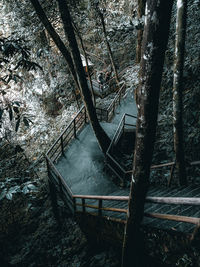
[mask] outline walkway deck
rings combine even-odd
[[[109,175],[105,172],[105,165],[104,163],[105,159],[103,154],[99,148],[98,144],[90,125],[88,123],[84,128],[78,136],[78,138],[73,140],[65,153],[65,157],[61,157],[57,163],[56,166],[59,171],[64,178],[74,194],[101,195],[107,195],[113,193],[119,189],[111,180]],[[102,122],[101,124],[104,129],[111,139],[112,138],[118,126],[120,120],[124,113],[128,113],[136,116],[136,108],[134,100],[133,94],[129,93],[129,95],[122,100],[120,105],[117,109],[114,117],[112,123]]]
[[[110,175],[105,169],[105,159],[103,154],[100,150],[96,139],[89,124],[87,124],[78,136],[78,138],[73,140],[68,148],[65,152],[65,155],[60,158],[56,165],[57,168],[67,183],[71,190],[75,195],[122,196],[128,196],[129,192],[129,189],[122,189],[112,182]],[[112,138],[124,113],[128,113],[132,115],[136,115],[136,106],[134,102],[133,94],[129,93],[122,101],[120,106],[117,108],[116,113],[111,123],[102,122],[101,124],[109,136]],[[200,210],[198,206],[166,205],[146,203],[145,208],[145,212],[159,212],[169,214],[180,215],[185,216],[200,217]],[[149,188],[148,196],[179,197],[200,197],[200,187],[190,187],[177,189],[161,188]],[[178,231],[184,230],[186,232],[191,232],[195,226],[187,223],[169,221],[165,221],[154,218],[149,218],[145,217],[143,224],[155,227],[169,229],[175,229]],[[128,202],[123,202],[107,201],[106,207],[118,208],[123,209],[127,209]],[[126,213],[119,213],[111,214],[109,211],[109,216],[113,215],[117,218],[125,220],[126,218]],[[87,205],[97,205],[97,200],[88,200]],[[108,215],[108,212],[104,211],[103,210],[102,215]]]
[[[105,158],[99,147],[96,139],[89,124],[84,124],[87,120],[86,111],[82,109],[77,117],[74,118],[69,127],[65,130],[52,147],[47,154],[47,162],[50,182],[54,183],[59,192],[66,200],[69,206],[76,212],[81,212],[81,217],[89,214],[98,215],[96,222],[98,228],[99,219],[104,218],[122,223],[126,223],[126,215],[128,207],[128,201],[129,189],[119,187],[113,183],[110,173],[108,173],[105,167]],[[150,187],[147,196],[147,202],[145,205],[145,216],[143,222],[144,226],[166,230],[171,230],[184,233],[192,233],[196,225],[199,225],[200,211],[199,207],[200,201],[200,185],[198,186],[191,186],[179,188]],[[122,95],[114,101],[111,107],[111,112],[115,111],[115,115],[111,122],[101,122],[102,127],[112,139],[124,112],[135,116],[137,112],[133,94],[130,92],[121,99]],[[167,204],[152,202],[153,197],[175,197],[198,198],[198,203],[180,204]],[[157,218],[158,214],[167,214],[184,216],[186,217],[172,219],[172,220]],[[113,106],[120,102],[122,104],[115,109]],[[89,221],[84,217],[85,227]],[[107,113],[107,121],[110,121],[109,116]],[[121,232],[123,236],[123,226]],[[67,146],[67,150],[63,149]],[[94,228],[94,224],[90,225]],[[80,130],[77,136],[78,129]],[[107,232],[111,231],[107,229]]]

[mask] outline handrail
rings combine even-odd
[[[107,196],[91,195],[73,195],[74,198],[86,199],[90,199],[99,200],[99,199],[104,200],[111,200],[124,201],[128,201],[129,199],[129,197],[127,196]]]
[[[126,170],[113,158],[110,154],[107,154],[107,158],[108,157],[117,165],[120,170],[121,168],[121,171],[125,174],[126,174]]]
[[[106,118],[105,121],[108,122],[109,122],[112,117],[112,116],[109,115],[113,115],[115,111],[118,106],[119,103],[120,105],[120,101],[123,95],[124,95],[125,89],[125,85],[126,85],[124,81],[123,84],[114,98],[106,109],[104,108],[96,107],[96,110],[100,110],[101,112],[101,114],[106,114]],[[103,120],[102,117],[101,120]]]
[[[171,204],[186,205],[200,205],[200,198],[196,197],[192,198],[188,197],[146,197],[146,202],[155,203]]]
[[[120,122],[114,135],[111,141],[107,151],[106,154],[106,155],[110,153],[107,152],[109,152],[113,144],[116,137],[116,135],[117,135],[122,123],[123,123],[125,115],[126,114],[124,114],[120,121]]]
[[[121,134],[123,134],[125,126],[129,126],[136,127],[136,125],[134,124],[126,123],[126,117],[137,118],[136,116],[129,114],[125,113],[121,119],[116,131],[113,137],[106,153],[107,159],[110,158],[112,162],[113,164],[114,162],[115,168],[117,165],[117,168],[121,170],[122,174],[122,177],[120,178],[124,178],[127,179],[127,174],[129,174],[129,171],[125,170],[121,165],[111,154],[112,154],[112,150],[115,144],[119,138]],[[113,170],[112,166],[109,165],[111,164],[107,164],[110,168],[113,172]],[[120,175],[121,174],[118,174],[118,178]]]
[[[194,161],[190,163],[191,166],[195,165],[199,165],[200,163],[200,161]]]
[[[89,210],[86,211],[86,208],[97,210],[98,210],[98,216],[104,217],[105,213],[103,216],[102,211],[108,212],[106,213],[107,215],[109,211],[110,212],[116,212],[122,214],[127,214],[128,208],[128,203],[129,197],[127,196],[108,196],[90,195],[73,195],[75,210],[80,212],[80,208],[79,210],[78,207],[82,207],[82,211],[83,213],[87,212],[88,213],[93,213]],[[111,206],[113,207],[107,206],[104,202],[107,201],[112,201],[119,202],[126,201],[127,203],[127,208],[120,208],[119,206],[113,205]],[[86,203],[86,200],[93,200],[97,201],[96,203],[92,202]],[[111,214],[109,214],[109,219],[112,219],[113,215]],[[124,219],[125,218],[121,218],[120,221]],[[81,200],[81,202],[79,201],[77,200]]]
[[[144,213],[144,216],[153,218],[157,218],[165,220],[169,220],[181,222],[189,223],[193,224],[198,225],[200,224],[200,218],[194,217],[182,216],[169,214],[153,213]]]
[[[65,180],[60,173],[56,168],[52,161],[51,160],[47,155],[46,157],[48,161],[49,164],[50,162],[52,169],[53,167],[53,169],[55,173],[59,178],[62,183],[65,187],[65,188],[68,192],[70,194],[71,198],[73,198],[73,194],[71,190]]]
[[[168,162],[170,163],[165,163],[157,165],[151,165],[151,167],[149,168],[153,169],[165,167],[171,166],[175,164],[175,162]]]
[[[101,211],[109,211],[123,213],[127,213],[128,210],[126,209],[115,208],[101,207],[101,208],[98,206],[87,204],[77,203],[76,206],[86,207],[88,208],[97,209]]]
[[[62,132],[56,140],[51,147],[47,152],[46,155],[48,155],[59,141],[60,141],[61,138],[65,133],[69,127],[73,124],[76,119],[85,108],[83,105],[76,115],[69,123],[68,125]]]
[[[108,107],[108,111],[112,106],[115,101],[116,103],[116,99],[120,96],[120,92],[121,93],[124,86],[125,86],[125,81],[121,87],[113,100]]]
[[[137,116],[131,114],[125,113],[125,115],[129,117],[136,118],[137,120]]]

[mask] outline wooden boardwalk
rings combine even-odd
[[[186,216],[190,218],[199,218],[200,223],[200,212],[199,205],[195,205],[187,204],[189,205],[177,204],[170,204],[146,202],[145,207],[144,211],[146,216],[144,216],[143,225],[145,225],[154,228],[170,230],[187,233],[192,233],[195,227],[195,223],[182,222],[174,220],[168,220],[159,218],[149,217],[149,216],[153,216],[156,214],[167,214],[179,216]],[[192,186],[177,188],[151,187],[150,186],[147,196],[147,202],[149,197],[160,197],[164,198],[168,197],[173,198],[200,198],[200,187]],[[111,208],[116,209],[116,211],[112,211],[103,210],[101,215],[106,217],[123,220],[122,222],[126,221],[126,213],[128,206],[128,200],[123,201],[105,200],[106,204],[105,203],[106,208]],[[128,198],[129,191],[128,189],[124,189],[112,193],[110,196],[127,196]],[[98,207],[98,201],[94,199],[85,200],[85,205],[94,206]],[[86,212],[98,215],[98,209],[95,210],[91,207],[87,207],[84,212]],[[77,199],[77,204],[82,205],[77,207],[77,211],[83,212],[83,209],[81,199]],[[117,213],[117,209],[122,210]]]
[[[101,220],[101,230],[103,222],[106,234],[115,226],[118,227],[114,235],[109,237],[114,240],[114,236],[118,236],[118,231],[121,232],[121,237],[117,239],[122,240],[128,206],[128,202],[129,188],[121,188],[114,184],[110,176],[110,172],[106,172],[104,155],[99,149],[97,142],[89,125],[85,108],[83,107],[56,141],[46,155],[49,180],[53,194],[57,191],[77,218],[79,222],[88,234],[97,232]],[[144,211],[145,216],[142,225],[150,229],[153,228],[169,231],[179,232],[192,234],[196,226],[200,221],[200,186],[192,186],[177,188],[150,186],[148,192]],[[126,92],[122,87],[107,110],[97,110],[99,118],[102,122],[102,125],[112,139],[117,128],[124,111],[135,111],[135,105],[133,102],[133,95],[130,95],[124,99]],[[187,199],[188,204],[182,204],[179,197]],[[169,196],[171,198],[172,204],[164,203]],[[108,235],[104,234],[104,238]]]

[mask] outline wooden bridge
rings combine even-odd
[[[90,127],[86,111],[83,106],[67,127],[58,138],[46,155],[48,174],[51,191],[54,196],[56,191],[74,215],[83,230],[89,238],[95,238],[99,241],[103,240],[117,244],[121,244],[123,237],[128,207],[129,192],[129,188],[122,188],[117,186],[112,180],[110,171],[105,168],[105,160],[104,156],[100,150]],[[192,236],[196,227],[200,225],[200,185],[176,188],[150,185],[146,200],[144,215],[144,219],[142,225],[146,229],[159,229],[166,231],[180,232],[190,237]],[[135,111],[134,103],[132,97],[124,98],[126,91],[124,83],[107,109],[103,109],[97,108],[97,114],[102,126],[113,139],[107,154],[107,165],[110,165],[114,172],[114,176],[122,179],[121,175],[117,169],[123,172],[119,167],[119,163],[115,160],[111,164],[112,156],[112,144],[116,142],[119,137],[119,129],[125,130],[126,127],[134,126],[134,123],[126,123],[126,117],[135,118],[133,114],[123,116],[120,123],[120,113],[127,109]],[[167,167],[171,169],[170,173],[169,184],[173,174],[174,162],[152,166],[152,169]],[[132,171],[125,171],[126,175]],[[192,167],[200,162],[193,163]]]

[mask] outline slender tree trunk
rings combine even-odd
[[[96,106],[96,100],[94,91],[93,87],[92,80],[89,70],[88,58],[87,55],[84,45],[83,40],[79,32],[78,31],[78,30],[74,24],[73,22],[73,26],[80,41],[81,45],[84,55],[86,63],[86,65],[88,72],[88,76],[91,89],[92,95],[94,106]]]
[[[50,86],[51,82],[51,80],[53,77],[51,70],[50,64],[49,61],[48,56],[45,56],[46,62],[47,62],[47,66],[48,74],[43,70],[43,73],[44,79],[48,87]],[[47,38],[45,30],[42,30],[39,35],[39,38],[38,38],[43,48],[45,48],[49,53],[50,51],[50,47],[49,47]]]
[[[177,9],[176,32],[175,54],[174,63],[174,68],[173,91],[173,118],[174,140],[174,147],[176,158],[176,165],[178,177],[180,185],[187,185],[187,180],[185,166],[184,152],[183,137],[183,121],[182,117],[183,109],[182,96],[183,84],[182,79],[183,81],[184,56],[185,44],[186,26],[187,8],[187,0],[177,0]]]
[[[137,34],[137,38],[136,53],[136,63],[140,63],[141,57],[142,38],[143,36],[143,28],[142,28],[138,30]],[[138,20],[140,21],[145,14],[145,8],[146,0],[138,0],[138,10],[137,8],[138,16]]]
[[[103,13],[99,10],[98,9],[98,13],[100,17],[102,26],[103,28],[103,32],[105,41],[108,51],[110,59],[111,64],[114,71],[117,84],[118,86],[119,82],[119,78],[118,74],[114,60],[112,52],[109,41],[108,41],[106,29],[105,24]]]
[[[45,75],[45,74],[44,70],[43,72],[45,79],[46,82],[48,86],[50,86],[51,80],[54,76],[55,78],[55,70],[51,71],[51,67],[50,67],[51,65],[49,61],[49,57],[47,56],[46,55],[46,59],[48,67],[48,74],[50,75]],[[50,47],[49,42],[47,38],[46,32],[44,29],[42,32],[41,30],[40,37],[40,41],[42,44],[42,46],[46,48],[49,53],[51,52]],[[80,105],[78,99],[75,88],[73,87],[72,86],[72,91],[74,95],[77,105],[78,109],[80,109]]]
[[[71,18],[66,1],[67,0],[57,0],[59,5],[59,8],[66,36],[68,40],[71,53],[76,70],[79,83],[84,102],[91,124],[93,130],[95,134],[101,149],[105,154],[107,150],[110,143],[110,139],[109,138],[101,126],[99,122],[96,114],[96,110],[94,106],[88,86],[81,60],[80,54],[75,36],[72,23]]]
[[[66,60],[70,71],[74,80],[76,86],[79,90],[79,86],[76,74],[71,56],[67,49],[65,45],[55,30],[49,21],[38,0],[30,0],[40,20],[43,24],[48,33],[51,37],[58,48]]]
[[[140,81],[138,93],[139,100],[138,105],[138,116],[136,130],[136,141],[134,157],[133,170],[129,200],[129,208],[128,212],[124,238],[122,264],[123,267],[139,267],[144,266],[144,255],[142,238],[140,232],[140,225],[143,218],[145,200],[149,182],[149,177],[156,131],[159,97],[165,52],[168,40],[171,12],[173,0],[147,0],[146,15],[144,30],[140,71]]]

